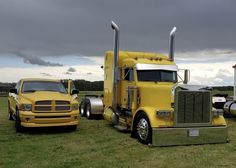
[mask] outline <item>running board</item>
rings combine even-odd
[[[119,131],[124,132],[129,132],[130,130],[131,129],[126,127],[128,126],[116,125],[113,127],[115,128]]]

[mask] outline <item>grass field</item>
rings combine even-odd
[[[166,147],[151,147],[138,143],[136,139],[131,138],[129,133],[121,133],[112,128],[108,123],[103,120],[87,120],[82,117],[79,127],[76,131],[72,132],[65,129],[31,129],[24,133],[16,133],[14,127],[14,122],[7,120],[7,98],[3,97],[0,97],[0,167],[18,168],[33,168],[37,167],[42,168],[58,168],[81,167],[133,167],[137,168],[142,167],[162,167],[166,168],[173,167],[179,168],[188,167],[195,168],[204,167],[236,167],[236,161],[234,160],[236,155],[236,119],[228,119],[230,143],[223,144],[186,146]]]

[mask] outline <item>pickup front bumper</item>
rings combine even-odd
[[[79,114],[78,110],[75,110],[75,111],[59,113],[57,112],[38,113],[20,111],[20,115],[21,125],[24,127],[42,127],[61,126],[67,126],[78,125],[79,123]]]
[[[152,145],[155,146],[167,146],[186,145],[202,144],[221,143],[225,143],[229,141],[228,138],[228,134],[227,127],[225,126],[221,126],[219,127],[203,127],[183,128],[153,128],[152,131]]]

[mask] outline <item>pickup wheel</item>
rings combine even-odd
[[[138,117],[135,122],[135,134],[137,138],[139,141],[140,142],[144,144],[148,144],[151,143],[152,135],[152,130],[149,119],[148,118],[146,114],[142,113],[138,116]]]
[[[19,114],[19,110],[16,110],[16,115],[15,124],[16,132],[23,132],[24,131],[24,127],[22,125],[21,127],[21,122]]]
[[[83,118],[86,114],[85,113],[86,108],[85,110],[85,104],[84,100],[83,100],[80,105],[80,109],[79,107],[80,111],[80,113]]]
[[[92,119],[93,116],[91,112],[91,105],[89,99],[87,102],[86,100],[85,106],[85,110],[87,119]]]
[[[10,103],[8,101],[8,119],[10,120],[14,120],[12,112],[10,108]]]

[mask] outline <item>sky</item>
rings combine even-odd
[[[32,77],[83,79],[92,81],[103,80],[103,71],[100,67],[103,63],[104,51],[113,49],[113,32],[110,25],[112,19],[120,26],[120,50],[154,52],[168,54],[168,37],[173,25],[177,27],[175,47],[175,59],[180,69],[190,69],[191,73],[190,84],[217,85],[233,85],[233,70],[232,66],[236,64],[236,24],[235,20],[236,12],[235,8],[236,4],[236,0],[177,0],[179,1],[167,0],[95,0],[92,1],[83,0],[0,0],[0,82],[16,82],[21,78]]]

